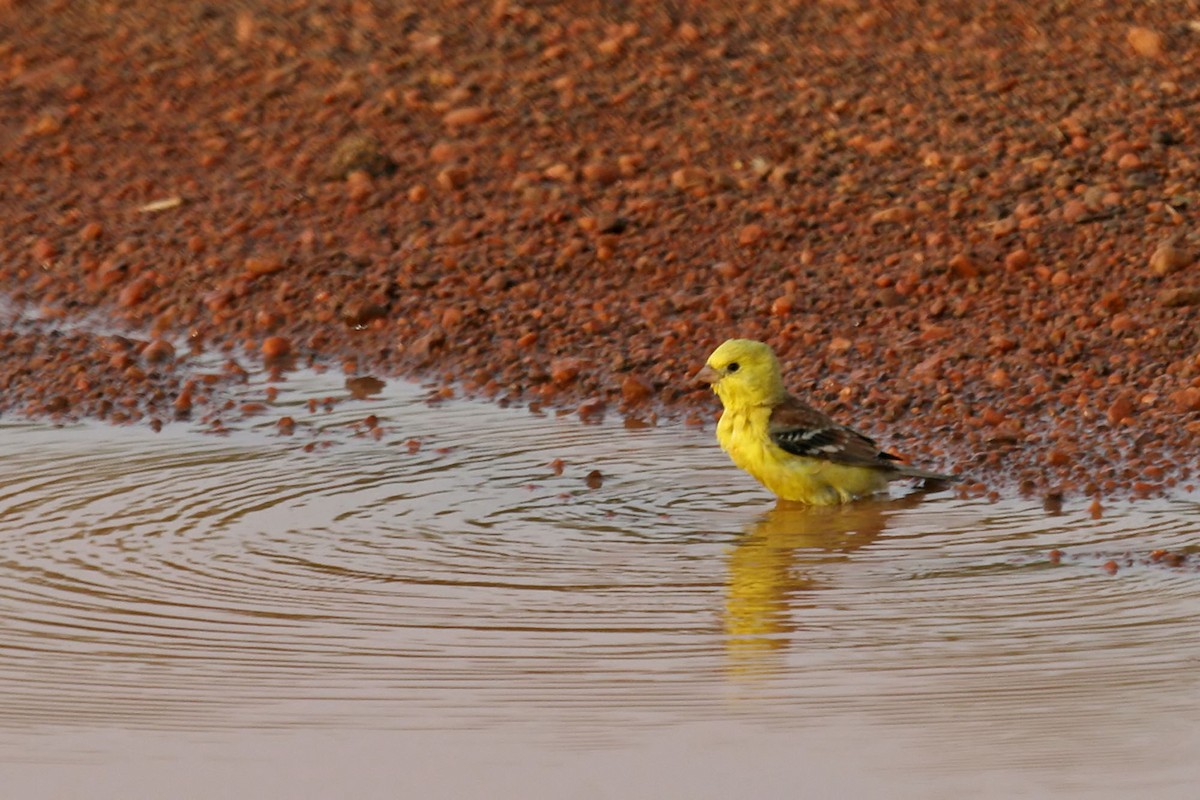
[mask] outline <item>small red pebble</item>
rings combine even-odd
[[[562,358],[551,362],[550,369],[550,377],[552,382],[560,386],[564,386],[572,382],[579,374],[583,366],[583,362],[577,358]]]
[[[585,481],[588,487],[593,490],[601,488],[603,481],[603,474],[598,470],[592,470],[586,476]]]
[[[790,314],[794,307],[794,298],[788,294],[777,298],[773,301],[770,310],[772,315],[777,316],[784,316]]]
[[[347,196],[351,201],[359,202],[370,196],[374,189],[374,185],[370,175],[362,170],[354,170],[345,177],[345,185]],[[273,272],[277,270],[271,269],[267,272]]]
[[[1181,410],[1186,411],[1195,411],[1200,410],[1200,388],[1190,386],[1185,389],[1171,393],[1167,398]]]
[[[1094,500],[1089,508],[1089,514],[1092,519],[1100,519],[1103,514],[1103,507],[1098,500]]]
[[[420,440],[414,438],[407,440],[406,445],[407,453],[413,454],[417,453],[421,448],[422,444]]]
[[[469,179],[470,175],[465,169],[458,167],[449,167],[439,172],[435,179],[436,183],[442,188],[446,190],[455,190],[464,186]]]
[[[982,411],[981,418],[985,425],[991,427],[995,427],[1005,422],[1006,418],[1002,413],[991,407],[987,407]]]
[[[676,33],[682,40],[688,43],[694,43],[702,38],[702,34],[699,28],[689,22],[683,22],[677,28]]]
[[[1058,449],[1054,449],[1047,453],[1046,460],[1047,464],[1058,467],[1065,466],[1071,463],[1072,459],[1070,455],[1062,450]]]
[[[270,274],[282,270],[285,266],[282,260],[276,257],[270,256],[264,257],[255,257],[247,258],[244,262],[244,267],[247,273],[253,277]]]
[[[471,106],[452,109],[444,114],[442,120],[445,125],[452,128],[476,125],[488,119],[491,115],[491,110],[482,106]]]
[[[885,136],[880,139],[866,143],[864,149],[869,155],[876,156],[886,155],[898,152],[901,149],[899,141],[894,137],[890,136]]]
[[[289,416],[284,416],[279,419],[277,423],[278,432],[282,435],[293,435],[295,427],[295,422],[293,418]]]
[[[740,229],[737,236],[738,244],[742,246],[752,246],[761,240],[765,235],[765,229],[760,225],[752,223]]]
[[[182,419],[190,415],[193,406],[192,391],[186,388],[182,390],[173,403],[175,411],[176,418]]]
[[[1032,258],[1028,250],[1022,248],[1013,251],[1006,256],[1004,260],[1005,266],[1009,271],[1018,271],[1023,269],[1032,263]]]
[[[627,405],[635,405],[644,401],[653,395],[654,391],[652,384],[647,380],[638,376],[628,375],[622,380],[621,388],[622,398]]]
[[[727,261],[721,261],[713,265],[714,272],[721,278],[727,281],[732,280],[741,274],[742,270],[737,265]]]
[[[57,249],[53,243],[47,238],[39,238],[34,243],[31,249],[32,254],[35,259],[43,262],[51,260],[57,255]]]
[[[999,388],[1007,388],[1011,383],[1011,378],[1008,372],[1002,368],[998,368],[986,376],[986,380],[993,386]]]
[[[603,413],[606,406],[604,399],[594,397],[586,400],[578,406],[577,412],[580,417],[586,420]]]
[[[564,460],[560,458],[557,458],[548,463],[553,473],[557,476],[561,476],[564,472],[565,464]]]
[[[615,164],[608,162],[594,162],[583,165],[581,172],[586,181],[603,185],[608,185],[617,181],[620,177],[620,173],[619,168]]]
[[[1097,307],[1107,314],[1116,314],[1124,310],[1127,305],[1127,300],[1124,294],[1117,292],[1108,292],[1103,295],[1097,303]]]
[[[1121,156],[1117,163],[1118,168],[1122,170],[1133,170],[1138,168],[1142,165],[1142,161],[1138,155],[1134,153],[1127,153]]]
[[[843,353],[849,350],[853,347],[853,342],[847,338],[839,336],[834,336],[828,343],[827,347],[830,352],[834,354],[838,354]]]
[[[949,261],[947,266],[952,273],[958,277],[967,279],[978,277],[982,271],[979,262],[965,253],[958,253]]]
[[[1154,274],[1162,276],[1176,272],[1190,265],[1193,260],[1191,252],[1178,245],[1177,240],[1173,237],[1160,243],[1151,256],[1149,264],[1151,270]]]
[[[1123,313],[1114,314],[1110,322],[1110,328],[1113,333],[1118,335],[1123,334],[1130,333],[1138,329],[1139,326],[1137,322],[1131,315]]]
[[[1066,202],[1062,208],[1062,217],[1065,222],[1073,224],[1083,220],[1089,211],[1086,205],[1080,200],[1073,199]]]
[[[148,279],[139,279],[124,288],[118,296],[118,304],[122,307],[131,307],[140,303],[146,296],[149,292],[152,285]]]
[[[1110,426],[1116,426],[1122,421],[1133,416],[1135,406],[1134,401],[1135,399],[1132,392],[1127,391],[1121,394],[1110,406],[1107,412],[1107,418]]]
[[[1059,564],[1063,555],[1061,550],[1056,549],[1052,549],[1048,554],[1048,558],[1051,563],[1055,564]]]
[[[1139,26],[1129,27],[1126,36],[1126,40],[1129,45],[1138,55],[1149,58],[1159,58],[1163,55],[1165,48],[1165,40],[1162,34],[1153,29]]]
[[[1106,571],[1110,575],[1115,575],[1118,571],[1118,565],[1115,561],[1110,559],[1110,560],[1104,563],[1101,568]]]
[[[272,336],[264,340],[261,347],[262,354],[267,358],[281,358],[290,354],[292,349],[290,341],[284,337],[278,336]]]
[[[149,363],[159,363],[167,361],[175,357],[175,348],[168,342],[161,339],[156,339],[149,344],[143,349],[141,354],[144,360]]]
[[[675,188],[681,191],[687,191],[701,189],[706,186],[709,180],[708,173],[703,169],[692,167],[685,167],[673,172],[670,177],[671,183]]]

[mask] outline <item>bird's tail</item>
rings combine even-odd
[[[896,478],[915,478],[930,482],[945,483],[951,483],[960,481],[961,477],[957,475],[938,473],[902,464],[898,464],[894,466]]]

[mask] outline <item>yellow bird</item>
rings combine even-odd
[[[898,456],[882,451],[872,439],[800,401],[785,390],[775,353],[766,343],[745,339],[731,339],[716,348],[696,377],[711,384],[724,409],[717,427],[717,440],[736,465],[745,470],[782,500],[815,505],[834,505],[884,491],[889,481],[910,477],[939,483],[958,480],[957,476],[923,470],[900,463]]]

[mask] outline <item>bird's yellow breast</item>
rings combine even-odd
[[[769,434],[770,406],[751,406],[738,410],[725,409],[717,426],[717,437],[720,445],[728,453],[735,464],[753,476],[769,490],[784,500],[815,505],[830,505],[845,502],[881,491],[886,488],[887,480],[882,471],[868,467],[853,466],[790,454],[771,441]]]

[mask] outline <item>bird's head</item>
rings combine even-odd
[[[758,405],[776,401],[785,393],[777,360],[773,351],[766,343],[745,339],[730,339],[718,347],[709,357],[705,365],[697,374],[697,379],[709,383],[726,408]]]

